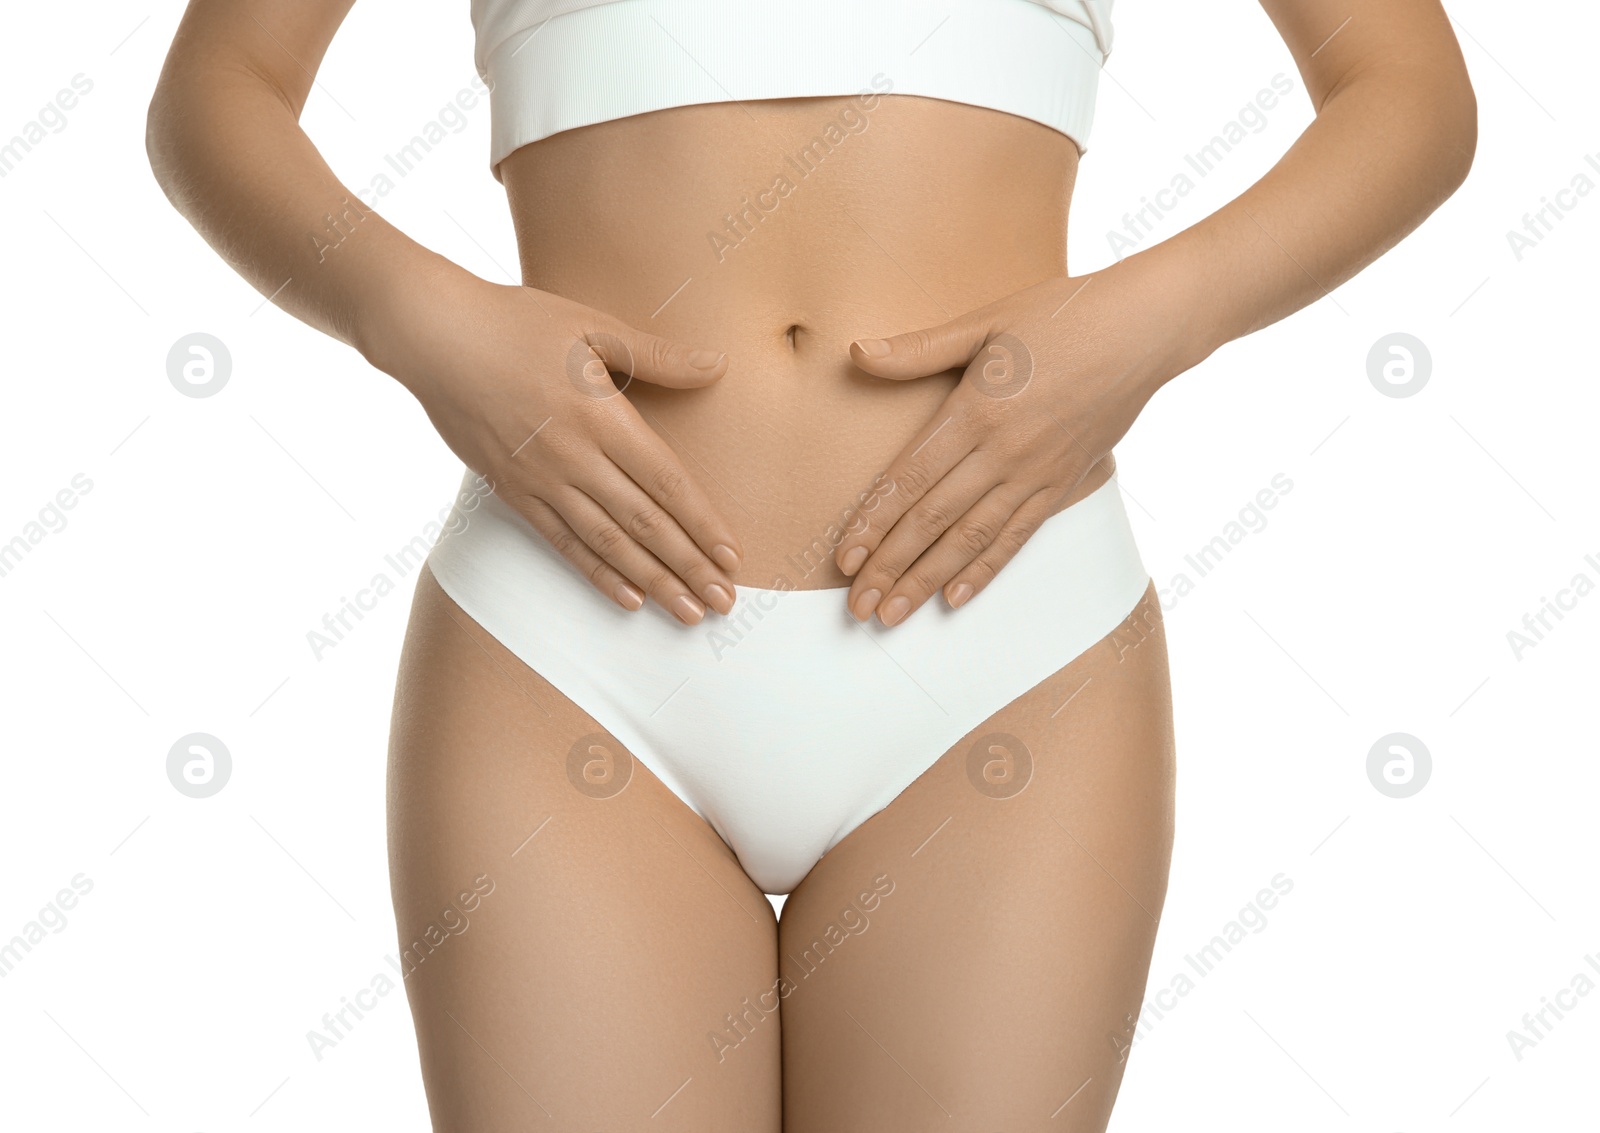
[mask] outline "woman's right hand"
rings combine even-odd
[[[494,284],[463,272],[411,299],[407,312],[363,342],[362,354],[413,392],[448,446],[605,595],[630,610],[642,607],[646,593],[685,624],[697,624],[708,606],[726,615],[733,607],[740,544],[734,532],[671,450],[647,424],[607,371],[672,388],[699,388],[717,381],[726,370],[726,355],[643,333],[600,311],[531,287]]]

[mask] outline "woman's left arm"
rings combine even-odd
[[[1458,45],[1439,0],[1259,0],[1291,52],[1316,109],[1316,118],[1270,171],[1236,199],[1185,231],[1092,274],[1045,281],[936,327],[851,345],[854,364],[881,378],[908,379],[964,368],[964,376],[936,414],[886,469],[877,507],[835,550],[839,568],[854,577],[847,602],[862,621],[876,609],[885,625],[895,625],[939,589],[954,607],[979,592],[1121,439],[1155,391],[1227,342],[1271,324],[1333,290],[1411,232],[1463,182],[1476,146],[1476,102]]]

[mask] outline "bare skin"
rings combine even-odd
[[[448,444],[607,595],[633,609],[648,595],[688,623],[729,607],[746,539],[765,568],[799,517],[779,490],[729,507],[740,491],[769,487],[760,470],[726,458],[741,480],[720,487],[696,462],[714,448],[767,454],[776,443],[791,477],[861,470],[834,510],[887,471],[906,519],[837,548],[854,612],[898,620],[939,588],[982,587],[1048,515],[1078,494],[1156,390],[1224,343],[1297,310],[1369,263],[1434,210],[1465,177],[1476,142],[1476,106],[1456,41],[1436,0],[1265,0],[1319,113],[1279,163],[1237,200],[1175,237],[1082,280],[1067,275],[1064,230],[1075,150],[1060,134],[990,111],[900,96],[879,100],[906,127],[855,136],[768,222],[791,254],[722,264],[687,288],[704,257],[689,255],[693,241],[783,169],[786,99],[729,130],[731,106],[687,107],[581,129],[525,147],[540,168],[509,178],[530,286],[492,286],[409,240],[340,185],[295,121],[329,41],[354,0],[192,0],[151,105],[148,146],[158,179],[174,203],[241,274],[292,314],[350,343],[416,395]],[[724,345],[660,337],[588,302],[609,300],[635,322],[670,324],[742,345],[740,381],[760,375],[765,396],[753,418],[706,411],[717,439],[688,436],[680,452],[639,413],[660,399],[639,382],[678,389],[687,404],[732,404],[705,396],[734,365]],[[817,330],[789,352],[828,373],[832,390],[929,375],[898,390],[899,434],[852,429],[853,409],[888,394],[852,392],[845,416],[804,367],[778,366],[792,326]],[[973,392],[991,337],[1004,329],[1021,338],[1040,375],[1022,396],[998,399]],[[628,396],[600,398],[574,378],[588,364],[633,374]],[[516,204],[562,200],[579,223],[557,232]],[[330,254],[316,241],[331,215],[349,216],[354,234]],[[640,165],[604,138],[651,143],[674,160]],[[858,342],[842,358],[831,349],[868,334],[888,334],[889,354],[873,359]],[[749,291],[732,288],[727,277],[746,269]],[[539,289],[539,281],[582,292],[578,298]],[[1038,226],[1007,227],[999,218],[1015,214]],[[898,336],[895,317],[924,328]]]
[[[1064,240],[1078,153],[1059,132],[986,109],[892,94],[735,247],[715,254],[706,234],[784,168],[784,160],[857,102],[847,97],[684,107],[574,130],[522,148],[502,164],[526,285],[491,285],[419,246],[370,212],[331,255],[310,237],[357,196],[338,182],[296,123],[315,69],[352,0],[192,0],[151,108],[148,148],[167,195],[239,272],[286,310],[350,344],[415,394],[446,441],[602,591],[628,609],[652,599],[690,625],[729,606],[737,585],[837,587],[856,615],[895,624],[936,593],[957,606],[993,579],[1043,519],[1095,488],[1111,472],[1111,450],[1159,387],[1225,344],[1318,298],[1413,229],[1465,177],[1475,142],[1475,105],[1453,36],[1436,0],[1264,0],[1319,111],[1315,123],[1257,186],[1205,221],[1092,277],[1069,275]],[[747,1130],[1104,1129],[1121,1079],[1128,1015],[1137,1013],[1165,889],[1172,834],[1173,744],[1164,637],[1151,595],[1123,627],[985,722],[820,862],[790,898],[780,925],[723,841],[636,762],[625,790],[602,800],[575,788],[565,769],[571,744],[601,727],[457,609],[426,573],[419,583],[397,691],[390,750],[390,852],[401,947],[480,875],[494,886],[472,918],[407,979],[435,1128],[655,1126]],[[999,731],[1025,746],[1033,771],[1022,793],[996,798],[968,774],[973,742]],[[1002,331],[1021,343],[1035,377],[1016,397],[979,390]],[[886,511],[863,533],[836,541],[828,531],[882,473],[895,488]],[[772,1013],[761,997],[785,977],[791,984]],[[824,552],[801,577],[791,564],[820,543]],[[633,378],[617,394],[605,371]]]
[[[784,905],[782,922],[718,836],[636,761],[622,790],[601,799],[576,788],[567,771],[569,748],[600,727],[461,611],[425,571],[418,585],[397,688],[389,762],[389,825],[394,899],[403,950],[473,878],[490,887],[459,936],[450,936],[406,978],[435,1129],[443,1131],[533,1128],[567,1131],[640,1127],[756,1133],[860,1133],[922,1129],[1102,1131],[1116,1096],[1164,899],[1173,832],[1174,750],[1165,636],[1154,588],[1113,634],[986,721],[819,862]],[[968,765],[975,742],[996,732],[1021,741],[1032,767],[983,790]]]
[[[713,343],[730,357],[721,381],[689,392],[633,382],[626,396],[674,449],[743,539],[745,563],[734,581],[766,587],[781,573],[805,588],[845,586],[850,580],[830,562],[806,580],[796,579],[786,560],[826,531],[958,383],[959,369],[911,384],[875,379],[850,361],[850,340],[967,311],[1064,272],[1068,207],[1079,156],[1071,139],[1037,123],[994,111],[926,98],[880,95],[681,107],[569,131],[519,149],[499,166],[516,226],[525,280],[676,340]],[[857,127],[802,177],[789,160],[842,120]],[[743,240],[730,248],[725,218],[784,175],[793,189],[745,212]],[[1085,494],[1110,472],[1110,461],[1074,498]],[[629,166],[656,171],[650,178],[627,177]]]

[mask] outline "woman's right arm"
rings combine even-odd
[[[687,623],[700,620],[703,601],[725,614],[732,607],[739,541],[670,449],[643,421],[606,371],[678,388],[703,387],[723,375],[726,357],[639,332],[606,314],[537,289],[491,284],[416,243],[371,210],[335,176],[297,121],[324,53],[355,0],[190,0],[150,103],[146,141],[153,172],[171,202],[230,266],[281,308],[352,347],[415,394],[446,443],[604,593],[633,610],[647,594]]]

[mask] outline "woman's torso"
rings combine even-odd
[[[849,342],[933,326],[1051,276],[1065,275],[1066,220],[1079,154],[1067,135],[1016,115],[938,99],[894,94],[693,104],[561,132],[515,151],[500,166],[517,233],[524,283],[600,309],[644,331],[729,353],[723,379],[704,390],[667,390],[635,380],[625,392],[740,533],[745,557],[736,584],[831,588],[849,583],[817,549],[960,379],[959,369],[906,383],[871,377],[851,364]],[[1107,460],[1062,505],[1097,487],[1111,471]]]

